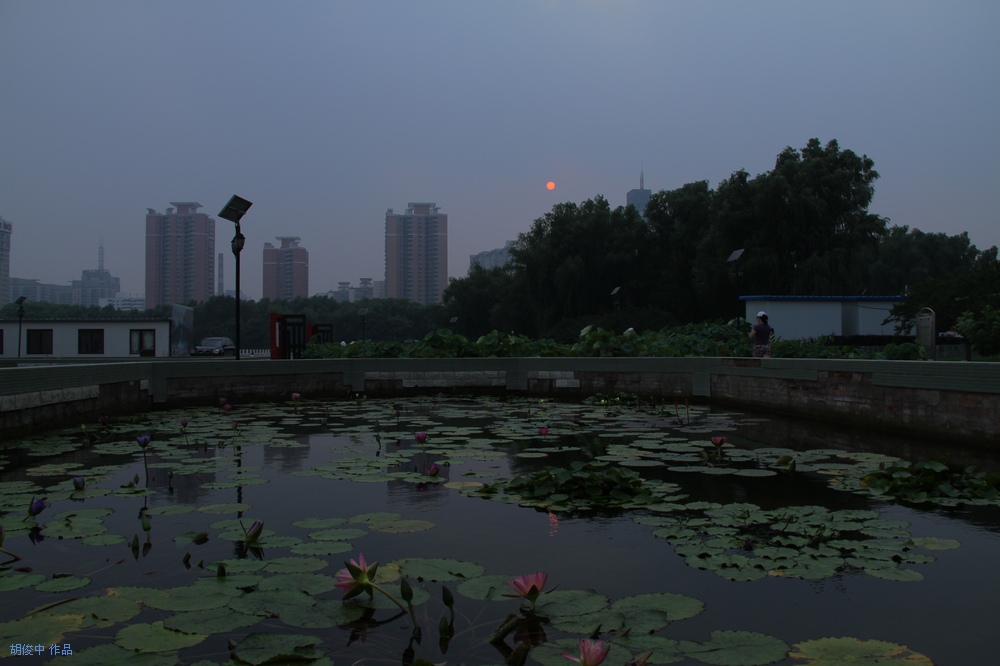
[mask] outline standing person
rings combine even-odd
[[[759,311],[756,317],[757,323],[753,326],[748,338],[753,342],[753,358],[771,358],[771,337],[773,333],[773,329],[768,323],[768,316],[765,311]]]

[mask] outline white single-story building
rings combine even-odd
[[[884,323],[894,306],[906,300],[903,296],[741,296],[740,300],[745,302],[745,319],[754,323],[757,312],[762,311],[768,313],[769,323],[775,330],[776,337],[787,340],[808,339],[827,335],[848,336],[895,335],[895,322]]]
[[[171,353],[172,322],[168,319],[79,319],[75,320],[51,319],[0,320],[0,359],[20,359],[28,361],[50,358],[145,357],[169,357]]]

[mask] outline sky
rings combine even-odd
[[[812,136],[871,157],[880,176],[871,210],[896,225],[952,235],[965,232],[981,250],[1000,243],[1000,2],[959,0],[718,1],[704,0],[300,0],[289,2],[250,0],[0,0],[0,216],[12,223],[11,276],[64,285],[97,266],[102,242],[105,265],[127,294],[144,294],[145,209],[163,211],[174,201],[197,201],[216,219],[216,252],[224,252],[225,288],[234,287],[233,224],[216,216],[233,193],[254,202],[243,220],[242,290],[254,300],[262,296],[262,248],[278,236],[299,236],[310,257],[310,294],[325,293],[344,281],[384,277],[385,210],[403,211],[409,202],[435,202],[449,218],[449,275],[464,277],[471,254],[504,246],[558,204],[603,196],[616,208],[641,179],[653,193],[706,179],[713,188],[740,168],[754,175],[769,171],[784,147],[803,148]]]

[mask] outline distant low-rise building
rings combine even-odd
[[[511,261],[510,250],[514,245],[516,241],[506,241],[504,247],[485,251],[470,255],[470,271],[474,265],[478,265],[487,270],[494,268],[506,266]]]
[[[124,311],[145,311],[145,296],[141,294],[118,294],[112,297],[101,298],[99,302],[100,307],[112,306],[115,310]]]
[[[356,302],[361,300],[370,299],[378,297],[375,292],[375,283],[372,278],[359,278],[359,286],[355,287],[348,281],[344,281],[338,282],[338,288],[330,291],[325,294],[327,297],[339,302]]]

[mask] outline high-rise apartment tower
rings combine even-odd
[[[10,265],[10,241],[12,233],[12,224],[4,219],[0,215],[0,306],[4,305],[11,302]]]
[[[447,284],[447,214],[441,213],[435,203],[414,203],[410,202],[404,214],[394,214],[392,209],[388,209],[385,220],[385,262],[386,298],[402,298],[422,304],[434,304],[442,302],[443,292]]]
[[[146,264],[145,297],[147,310],[161,305],[186,304],[191,301],[204,302],[213,296],[215,284],[215,220],[206,214],[197,212],[201,204],[194,202],[171,202],[172,208],[167,208],[165,214],[158,213],[153,209],[147,209],[146,224]]]
[[[280,247],[276,247],[269,242],[265,242],[263,253],[263,297],[273,300],[291,300],[298,297],[308,298],[308,251],[299,245],[300,237],[275,237],[280,243]]]

